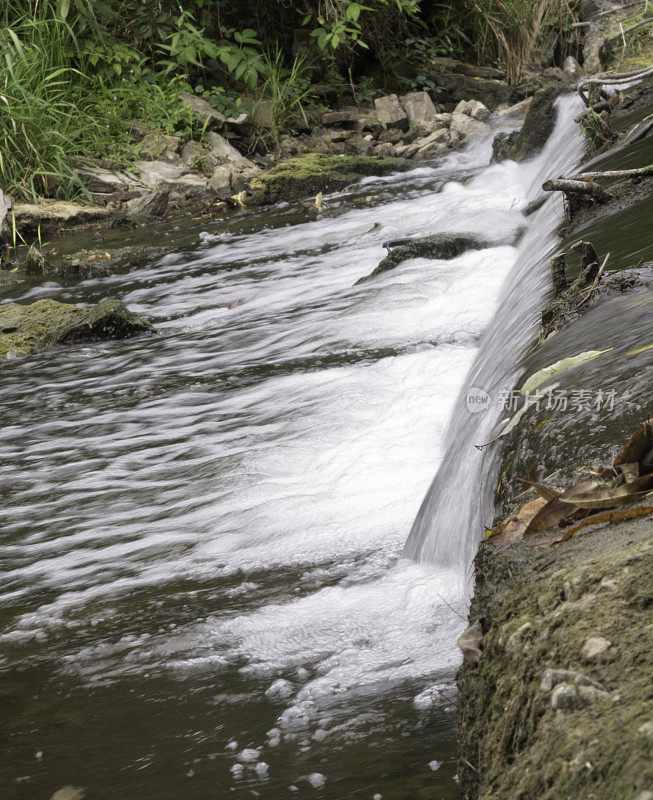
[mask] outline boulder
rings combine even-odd
[[[71,202],[55,201],[46,201],[39,204],[17,204],[14,209],[17,227],[20,233],[34,233],[40,228],[42,232],[100,221],[110,217],[115,213],[106,208],[97,206],[76,204]]]
[[[87,309],[49,299],[42,299],[28,305],[11,303],[0,306],[0,359],[16,357],[42,351],[61,344],[124,338],[155,330],[150,323],[129,311],[120,300],[111,297]]]
[[[532,96],[524,99],[515,104],[510,105],[506,104],[497,108],[494,113],[494,116],[500,118],[510,118],[521,119],[525,118],[533,98]]]
[[[274,101],[270,99],[264,99],[259,101],[252,111],[252,121],[255,127],[267,130],[272,130],[276,127],[275,110]]]
[[[13,199],[0,190],[0,245],[9,238],[11,230],[11,211],[13,207]]]
[[[348,110],[326,112],[322,116],[322,122],[324,126],[336,125],[348,122],[350,123],[355,121],[355,115],[352,109],[346,109]]]
[[[208,138],[211,154],[221,161],[228,161],[234,163],[244,163],[252,166],[252,162],[244,156],[235,148],[222,136],[214,132],[208,132]]]
[[[171,182],[179,179],[190,171],[188,167],[173,164],[160,160],[158,161],[137,161],[134,166],[139,170],[141,183],[151,189],[156,189],[166,186]]]
[[[231,183],[232,168],[225,164],[221,164],[216,167],[208,183],[209,189],[219,198],[225,200],[233,194]]]
[[[510,151],[509,158],[517,161],[521,161],[534,155],[543,147],[553,130],[556,118],[555,102],[560,94],[566,90],[563,83],[553,83],[537,91],[533,98],[517,141]]]
[[[385,244],[391,251],[370,274],[359,279],[355,285],[360,284],[369,280],[407,260],[415,258],[442,259],[452,259],[468,250],[485,248],[488,244],[480,240],[472,234],[438,234],[412,240],[402,240],[398,242]]]
[[[189,167],[192,167],[198,164],[206,154],[206,149],[197,141],[191,140],[183,147],[181,154],[181,159],[184,164]]]
[[[45,259],[39,248],[32,244],[29,249],[26,257],[24,263],[25,274],[29,276],[40,276],[52,271],[51,266]]]
[[[495,135],[492,145],[492,152],[491,163],[499,163],[510,157],[510,153],[519,136],[519,131],[501,132]]]
[[[129,216],[164,217],[168,209],[170,190],[165,188],[165,190],[148,192],[141,197],[130,200],[127,204],[127,211]]]
[[[492,114],[487,107],[481,102],[477,100],[464,100],[459,102],[454,111],[454,113],[467,115],[479,121],[486,122]]]
[[[142,159],[155,160],[160,158],[165,155],[169,158],[177,153],[179,149],[181,141],[181,137],[167,134],[162,129],[155,129],[151,131],[141,140],[136,149]]]
[[[376,112],[379,123],[387,126],[407,129],[409,122],[408,117],[399,100],[396,94],[392,94],[375,99]]]
[[[442,104],[456,104],[463,99],[473,99],[481,101],[487,108],[494,109],[499,105],[508,102],[510,92],[507,82],[501,79],[489,78],[439,70],[437,65],[426,70],[427,77],[431,79],[436,87],[430,93],[435,103]]]
[[[404,149],[400,148],[398,150],[403,157],[408,158],[429,158],[447,150],[450,139],[450,133],[446,128],[442,128],[424,137],[418,138]]]
[[[225,118],[223,114],[211,106],[208,102],[197,96],[186,92],[182,92],[181,97],[183,104],[189,108],[198,124],[208,130],[219,130],[223,128],[225,122]]]
[[[312,153],[304,156],[286,160],[270,170],[261,173],[250,181],[251,202],[255,204],[267,204],[285,200],[293,200],[315,195],[320,191],[324,192],[342,189],[364,176],[387,174],[410,169],[413,165],[407,160],[396,158],[362,157],[353,155],[337,156]]]
[[[461,139],[465,139],[474,134],[480,133],[489,130],[489,126],[485,123],[464,114],[454,112],[452,115],[451,126],[451,130],[460,134]]]
[[[377,145],[373,148],[375,155],[382,157],[393,157],[395,154],[395,149],[393,144],[389,142],[385,142]]]
[[[252,129],[252,124],[249,115],[245,113],[242,113],[236,117],[228,117],[225,121],[225,128],[229,131],[233,131],[239,135],[246,136],[250,134]]]
[[[130,189],[136,182],[134,176],[122,171],[113,171],[97,168],[80,169],[77,174],[79,178],[89,192],[95,194],[109,194],[118,191],[122,191]]]
[[[420,129],[428,129],[432,130],[437,115],[437,111],[429,95],[425,91],[408,93],[400,98],[400,103],[406,114],[410,123]]]
[[[578,80],[583,74],[583,70],[576,58],[570,55],[566,57],[563,67],[563,70],[569,78],[571,80]]]

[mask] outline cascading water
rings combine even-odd
[[[563,99],[559,124],[544,153],[529,163],[489,165],[492,135],[473,141],[465,151],[401,176],[372,180],[324,201],[337,214],[310,221],[294,205],[147,232],[176,250],[146,269],[66,287],[51,283],[28,290],[19,300],[48,296],[79,303],[115,293],[158,326],[158,337],[74,347],[1,364],[5,423],[0,432],[1,681],[10,700],[2,719],[8,738],[0,765],[0,782],[16,800],[48,797],[64,784],[86,785],[94,796],[164,800],[245,797],[287,798],[295,790],[324,797],[456,797],[454,671],[460,659],[454,641],[464,626],[466,572],[492,487],[487,465],[472,445],[487,440],[497,414],[467,415],[456,400],[464,383],[495,393],[506,384],[540,305],[559,207],[553,199],[528,220],[520,213],[543,179],[572,165],[582,146],[571,126],[575,100]],[[448,261],[416,259],[357,287],[353,283],[379,264],[386,239],[453,231],[474,233],[490,245]],[[406,551],[424,564],[401,557],[406,533],[444,451],[443,432],[455,406],[444,463],[413,528]],[[518,250],[512,245],[521,226],[528,228]]]
[[[515,262],[501,290],[501,300],[493,321],[485,332],[478,352],[457,400],[445,439],[445,455],[412,526],[404,554],[413,559],[466,570],[471,563],[484,525],[492,523],[492,497],[497,475],[496,447],[480,448],[474,446],[488,443],[496,433],[497,422],[503,416],[501,400],[514,386],[516,362],[533,337],[550,284],[548,264],[557,244],[556,229],[561,220],[562,208],[561,195],[553,195],[533,216],[521,242]],[[577,96],[564,96],[558,100],[558,114],[555,129],[540,155],[522,168],[530,187],[527,195],[534,198],[541,194],[541,183],[549,177],[568,173],[579,161],[584,145],[573,119],[580,106]],[[476,396],[477,390],[486,393],[488,405],[476,407],[467,400]]]

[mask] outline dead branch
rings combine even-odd
[[[646,18],[625,29],[621,28],[619,33],[609,37],[604,40],[599,49],[599,57],[602,62],[611,54],[613,44],[618,41],[623,41],[625,46],[625,35],[645,25],[653,23],[653,18]]]
[[[602,270],[598,262],[598,256],[594,247],[591,242],[580,240],[571,246],[571,250],[577,253],[581,260],[583,267],[581,274],[577,282],[578,287],[583,287],[588,286],[593,283]]]
[[[653,67],[645,67],[627,72],[619,73],[600,73],[581,80],[577,87],[579,89],[586,86],[595,85],[614,85],[644,78],[653,75]]]
[[[611,198],[611,194],[598,184],[587,182],[580,180],[573,180],[561,178],[557,179],[549,180],[542,184],[542,188],[546,191],[559,191],[563,192],[567,195],[578,195],[592,198],[599,202],[605,202]]]
[[[632,143],[636,142],[645,137],[653,126],[653,114],[650,114],[635,125],[631,129],[623,140],[622,144],[624,144],[632,138]],[[641,130],[637,130],[641,127]]]
[[[574,180],[594,180],[604,178],[612,179],[613,178],[634,178],[653,174],[653,164],[640,168],[621,170],[611,170],[592,172],[580,173],[571,177]]]

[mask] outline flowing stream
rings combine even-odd
[[[472,385],[494,394],[509,383],[546,291],[547,265],[562,207],[554,198],[528,219],[521,212],[544,178],[572,168],[583,147],[572,121],[577,99],[562,98],[557,128],[542,154],[527,164],[490,165],[491,135],[475,140],[465,151],[402,175],[364,181],[351,191],[324,199],[332,215],[305,214],[295,203],[215,221],[190,220],[130,235],[172,246],[173,251],[138,271],[75,285],[44,284],[21,293],[21,301],[47,297],[89,303],[112,294],[156,323],[158,336],[61,349],[1,365],[4,422],[0,431],[0,616],[1,796],[18,800],[45,798],[67,783],[86,787],[93,800],[207,800],[211,798],[456,798],[456,723],[454,674],[460,658],[454,642],[465,625],[470,563],[483,523],[491,521],[492,472],[473,445],[490,438],[499,410],[470,415],[464,400]],[[416,259],[354,287],[384,257],[383,241],[438,232],[472,232],[492,245],[446,261]]]

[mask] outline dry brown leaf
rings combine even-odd
[[[653,448],[653,417],[644,422],[642,428],[633,435],[622,450],[614,460],[614,465],[618,466],[623,464],[636,462],[640,463],[643,459]]]
[[[575,505],[581,508],[590,509],[607,508],[627,503],[637,499],[639,495],[653,487],[653,473],[616,486],[611,486],[607,484],[598,484],[594,481],[594,486],[586,487],[587,481],[582,482],[564,492],[559,498],[561,502]]]
[[[547,530],[556,526],[566,519],[578,509],[566,502],[562,502],[557,495],[551,500],[547,501],[546,505],[537,512],[531,520],[525,531],[525,535]]]
[[[561,494],[562,490],[554,487],[550,487],[544,484],[541,484],[527,480],[522,478],[521,481],[531,486],[539,496],[548,500],[552,500],[556,498]]]
[[[537,497],[521,506],[515,515],[497,527],[501,529],[501,543],[503,548],[520,541],[523,537],[531,521],[540,510],[550,502],[544,498]]]
[[[594,524],[614,522],[636,518],[648,515],[653,512],[653,506],[636,506],[628,509],[616,509],[602,512],[589,516],[579,523],[566,530],[564,534],[557,538],[535,544],[534,548],[545,548],[570,539],[583,528]]]

